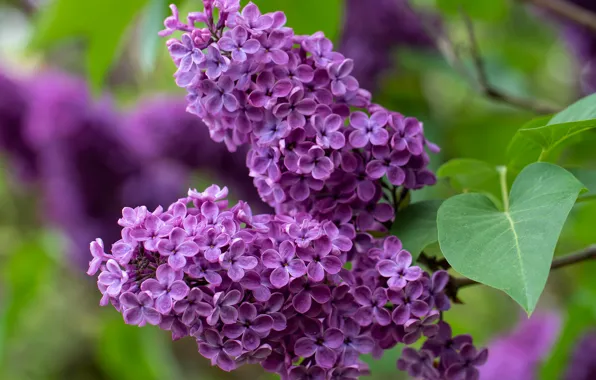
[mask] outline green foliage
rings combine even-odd
[[[126,380],[133,380],[142,379],[146,380],[175,379],[180,377],[165,341],[170,338],[167,333],[155,327],[148,326],[141,329],[137,327],[124,324],[120,315],[110,309],[111,319],[106,317],[98,348],[99,359],[103,364],[110,378]]]
[[[580,100],[554,116],[544,125],[539,125],[547,120],[544,118],[538,119],[531,122],[520,129],[509,146],[510,166],[514,168],[519,168],[531,162],[537,161],[554,160],[555,158],[553,152],[557,151],[556,149],[576,135],[593,128],[596,128],[596,93]]]
[[[489,21],[498,21],[503,19],[508,13],[509,4],[507,0],[486,0],[482,1],[474,0],[437,0],[437,4],[440,10],[449,15],[457,14],[461,10],[474,19]]]
[[[32,47],[39,49],[46,49],[64,39],[76,37],[84,40],[86,44],[85,59],[89,81],[95,90],[99,90],[102,86],[106,75],[117,56],[118,49],[129,26],[139,11],[147,4],[148,0],[129,0],[125,1],[115,0],[54,0],[45,11],[41,13],[35,28],[34,36]]]
[[[398,212],[396,219],[391,230],[391,234],[397,236],[401,241],[405,250],[409,251],[415,260],[424,248],[437,241],[437,228],[436,215],[442,201],[438,200],[429,200],[414,203],[402,210]]]
[[[437,174],[438,178],[448,178],[452,187],[461,192],[482,192],[493,196],[498,197],[500,191],[499,184],[499,174],[497,167],[481,160],[460,158],[462,159],[453,159],[444,164],[438,169]]]
[[[326,37],[334,41],[338,38],[340,31],[343,14],[344,0],[327,0],[323,1],[317,0],[252,0],[263,13],[283,10],[287,16],[288,22],[292,27],[296,34],[305,34],[310,35],[317,31],[323,31]],[[245,4],[249,1],[241,1]]]
[[[163,22],[168,14],[168,4],[172,2],[168,0],[151,0],[145,9],[140,29],[139,54],[139,61],[140,67],[145,74],[151,72],[154,68],[158,53],[158,48],[162,46],[163,40],[156,34],[163,29]]]
[[[511,189],[510,198],[506,193],[505,172],[501,174],[501,183],[503,191],[504,210],[499,210],[487,196],[475,193],[458,195],[445,201],[439,210],[437,216],[439,243],[444,256],[456,271],[474,280],[504,291],[516,301],[529,313],[533,311],[546,283],[556,243],[564,223],[577,197],[583,186],[572,174],[557,166],[545,163],[535,163],[525,168],[516,179]]]

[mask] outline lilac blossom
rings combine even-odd
[[[174,301],[178,301],[183,299],[189,294],[189,288],[187,284],[181,280],[181,273],[175,271],[171,266],[164,264],[157,268],[156,275],[156,279],[148,279],[141,283],[141,290],[149,292],[156,301],[155,304],[156,308],[160,313],[165,314],[169,313],[171,311]]]
[[[271,284],[277,288],[283,287],[289,283],[290,277],[294,278],[303,276],[307,270],[305,263],[296,257],[296,249],[293,243],[289,241],[284,241],[279,245],[279,250],[269,249],[263,252],[262,257],[263,266],[274,270],[271,273],[270,278]]]
[[[248,39],[248,32],[241,26],[237,26],[229,32],[228,36],[222,37],[218,42],[220,49],[232,52],[232,59],[239,62],[244,62],[247,58],[247,54],[254,54],[260,49],[260,43],[255,39]]]
[[[147,323],[154,325],[158,325],[161,321],[161,314],[153,307],[154,301],[149,292],[142,292],[137,295],[131,292],[127,292],[120,295],[119,299],[120,303],[124,308],[124,319],[127,324],[134,325],[143,326]]]

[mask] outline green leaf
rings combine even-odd
[[[510,167],[522,167],[529,162],[551,160],[557,159],[553,153],[558,148],[575,136],[590,129],[596,128],[596,93],[578,101],[554,116],[544,125],[539,125],[542,119],[532,122],[532,124],[522,127],[515,136],[509,148],[510,154]]]
[[[508,167],[518,171],[529,164],[536,161],[540,155],[542,150],[539,144],[521,132],[525,130],[537,128],[547,125],[547,124],[553,116],[544,116],[542,117],[536,118],[523,125],[516,133],[511,140],[507,149]]]
[[[442,12],[448,15],[453,15],[458,14],[462,9],[470,18],[487,21],[497,21],[503,19],[507,14],[509,10],[509,4],[507,0],[485,0],[481,1],[475,0],[437,0],[437,5]]]
[[[547,280],[554,251],[561,229],[583,186],[572,174],[554,164],[536,163],[525,168],[515,180],[509,196],[506,190],[506,170],[501,171],[501,186],[503,190],[504,211],[497,209],[491,200],[483,194],[461,194],[446,200],[440,208],[437,217],[439,243],[444,256],[455,270],[467,277],[505,292],[516,301],[529,313],[533,311]]]
[[[89,79],[93,88],[98,91],[102,86],[105,76],[117,56],[118,49],[128,27],[134,19],[137,13],[144,7],[148,0],[129,0],[125,1],[115,0],[54,0],[42,14],[42,17],[38,18],[32,42],[33,47],[39,49],[45,49],[62,40],[75,37],[83,39],[86,43],[85,59]]]
[[[301,34],[310,35],[317,31],[323,31],[325,36],[333,41],[337,39],[340,34],[341,24],[343,18],[344,0],[302,0],[298,1],[294,0],[252,0],[262,12],[284,11],[288,20],[288,25],[292,26],[296,34]],[[243,1],[244,5],[248,1]]]
[[[441,200],[428,200],[411,204],[397,214],[396,219],[391,230],[391,234],[397,236],[401,241],[405,250],[409,251],[415,260],[424,248],[437,241],[437,224],[436,219],[437,211],[442,202]]]
[[[438,178],[448,178],[453,188],[462,192],[484,192],[495,196],[499,196],[499,175],[497,167],[481,160],[460,158],[462,159],[453,159],[444,164],[438,169],[437,174]]]

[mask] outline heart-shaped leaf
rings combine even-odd
[[[556,243],[564,223],[583,186],[571,173],[555,165],[546,163],[535,163],[525,168],[519,175],[512,186],[510,196],[506,192],[506,171],[501,174],[504,204],[504,210],[499,210],[489,198],[482,194],[473,193],[457,195],[445,201],[439,209],[437,219],[439,244],[446,259],[457,272],[474,280],[504,291],[516,301],[529,313],[533,311],[547,280]]]
[[[441,200],[428,200],[414,203],[402,210],[398,212],[397,217],[391,230],[391,234],[397,236],[401,241],[405,250],[409,251],[415,260],[425,247],[437,241],[437,212],[442,202]]]

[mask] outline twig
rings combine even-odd
[[[586,248],[586,249],[576,252],[554,259],[551,265],[551,270],[557,269],[581,262],[596,259],[596,245],[594,245]],[[452,282],[456,290],[466,287],[480,284],[480,283],[468,278],[453,278]]]
[[[582,26],[586,27],[596,32],[596,14],[585,8],[564,0],[520,0],[545,9],[551,12]]]
[[[477,75],[479,90],[486,96],[494,100],[514,106],[519,108],[526,109],[538,114],[552,114],[560,111],[560,108],[555,107],[538,100],[527,98],[518,97],[504,92],[493,87],[489,81],[484,61],[481,54],[472,21],[466,13],[462,11],[462,15],[466,28],[470,44],[471,54],[473,62]]]

